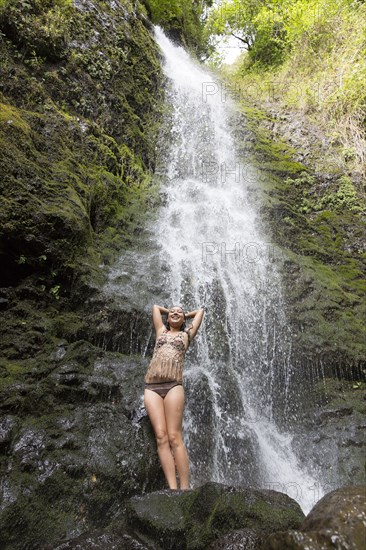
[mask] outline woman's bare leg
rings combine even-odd
[[[182,439],[182,423],[184,407],[184,391],[183,386],[179,385],[171,389],[166,396],[163,402],[164,406],[167,431],[170,445],[172,449],[179,476],[180,484],[180,489],[188,489],[189,485],[189,461],[187,452]]]
[[[163,402],[164,402],[162,397],[152,390],[146,389],[144,393],[144,403],[156,436],[158,455],[168,484],[170,489],[177,489],[176,473],[174,460],[170,449]]]

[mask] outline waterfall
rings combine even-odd
[[[156,177],[161,178],[164,203],[160,208],[157,219],[149,229],[149,239],[143,250],[132,251],[125,254],[110,276],[109,292],[115,294],[133,294],[137,305],[146,309],[146,304],[159,303],[155,293],[166,296],[166,305],[178,304],[188,311],[205,303],[206,311],[203,323],[186,357],[184,384],[186,392],[186,406],[184,420],[184,436],[190,458],[192,484],[196,485],[208,480],[231,484],[247,485],[285,492],[298,501],[306,513],[323,494],[318,479],[302,469],[291,447],[292,435],[279,427],[287,413],[288,395],[292,373],[290,357],[291,336],[283,311],[283,296],[278,268],[279,254],[263,233],[257,207],[251,198],[250,189],[256,182],[255,170],[238,155],[229,122],[235,117],[235,106],[223,92],[211,73],[193,60],[183,48],[174,45],[157,26],[154,35],[164,54],[164,70],[169,83],[170,131],[162,153],[164,160]]]

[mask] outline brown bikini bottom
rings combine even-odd
[[[151,390],[155,392],[163,398],[165,398],[165,397],[170,390],[174,387],[178,385],[182,385],[182,383],[175,381],[170,381],[172,382],[149,383],[145,383],[145,389],[147,389]]]

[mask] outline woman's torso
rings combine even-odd
[[[158,336],[155,345],[152,358],[145,377],[145,383],[152,383],[173,381],[182,382],[182,377],[185,353],[186,349],[185,345],[184,332],[172,333],[165,328],[163,332]]]

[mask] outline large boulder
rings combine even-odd
[[[279,532],[271,534],[263,546],[263,550],[326,550],[335,548],[349,550],[362,550],[366,548],[366,485],[360,486],[348,486],[337,489],[327,494],[315,505],[298,530],[293,530],[285,532]]]
[[[250,548],[258,548],[269,533],[299,526],[304,517],[300,507],[295,501],[286,495],[272,490],[259,490],[243,487],[230,487],[218,483],[210,482],[194,490],[182,491],[159,491],[131,498],[127,507],[127,526],[131,535],[146,542],[147,546],[167,550],[172,549],[201,549],[210,547],[215,548],[226,547],[222,536],[227,535],[233,543],[238,544],[239,540],[250,543]]]

